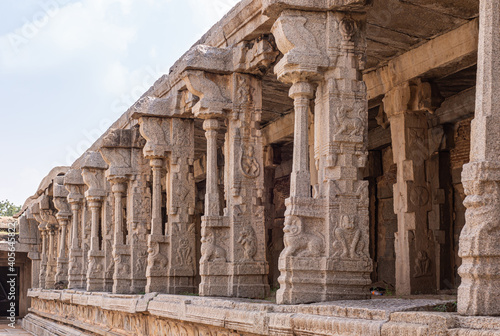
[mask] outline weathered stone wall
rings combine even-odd
[[[32,291],[28,294],[34,299],[31,313],[23,321],[23,327],[39,336],[69,335],[144,336],[149,335],[200,336],[309,335],[379,336],[412,335],[441,335],[496,336],[500,335],[500,322],[494,318],[473,318],[461,317],[454,313],[444,313],[454,305],[451,301],[435,300],[387,300],[339,301],[334,303],[314,305],[278,305],[263,301],[249,301],[169,295],[158,295],[154,293],[142,296],[134,295],[119,295],[77,292],[71,291]]]

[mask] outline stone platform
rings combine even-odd
[[[237,299],[209,298],[190,296],[149,294],[145,295],[117,295],[105,293],[92,293],[67,290],[62,291],[48,290],[30,290],[29,295],[32,299],[31,313],[23,320],[23,328],[37,335],[104,335],[108,336],[129,335],[225,335],[361,335],[365,336],[398,335],[436,335],[471,336],[500,335],[500,317],[464,317],[454,313],[442,312],[456,305],[454,301],[435,299],[377,299],[357,301],[339,301],[319,304],[297,305],[279,305],[265,301]]]

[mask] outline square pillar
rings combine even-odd
[[[500,64],[498,55],[500,54],[500,5],[499,1],[480,0],[480,15],[478,67],[476,94],[476,105],[475,118],[472,123],[471,144],[471,162],[463,167],[462,177],[466,198],[464,202],[466,209],[466,223],[461,233],[459,245],[459,256],[463,259],[459,271],[462,281],[458,291],[458,313],[464,315],[500,315],[500,300],[497,299],[500,286],[500,227],[499,223],[500,211],[500,101],[499,97],[500,87]]]

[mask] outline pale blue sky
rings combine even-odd
[[[158,78],[194,43],[239,0],[6,0],[2,0],[0,5],[0,111],[2,126],[0,134],[0,200],[8,199],[19,205],[34,192],[42,178],[56,165],[69,165]]]

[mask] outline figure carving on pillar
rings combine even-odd
[[[243,261],[253,261],[255,256],[257,252],[257,239],[255,231],[252,227],[248,226],[242,229],[239,236],[238,242],[243,248],[244,252],[244,256]]]
[[[285,221],[284,232],[284,243],[285,247],[280,257],[283,258],[291,256],[304,257],[316,257],[321,256],[324,251],[324,239],[318,235],[304,232],[303,223],[302,218],[295,216],[288,216]]]
[[[241,168],[244,175],[249,178],[257,178],[260,174],[260,166],[255,156],[255,150],[253,145],[247,144],[243,144],[242,149]]]
[[[181,239],[179,248],[177,250],[177,255],[176,259],[177,263],[184,266],[185,265],[191,265],[193,261],[192,253],[192,249],[191,247],[188,239]]]
[[[168,259],[164,254],[160,252],[160,243],[154,242],[155,243],[151,243],[149,248],[148,249],[148,268],[152,270],[162,270],[167,268],[168,266]]]
[[[200,263],[205,263],[210,261],[217,262],[226,262],[226,251],[220,246],[216,245],[214,233],[210,232],[206,232],[204,236],[202,236],[201,241],[202,245],[201,246],[201,256]]]
[[[414,278],[417,278],[432,275],[431,270],[431,261],[426,251],[420,250],[418,253],[415,263],[415,271]]]
[[[336,240],[334,244],[334,250],[336,250],[334,257],[340,258],[361,259],[365,256],[363,256],[364,243],[360,241],[361,235],[361,230],[357,229],[356,216],[352,215],[343,215],[341,218],[339,227],[335,228],[335,236]]]
[[[336,119],[338,124],[339,128],[336,134],[337,135],[363,136],[365,128],[365,120],[364,113],[365,113],[363,109],[358,109],[355,113],[352,108],[345,107],[347,106],[342,106],[337,109]]]

